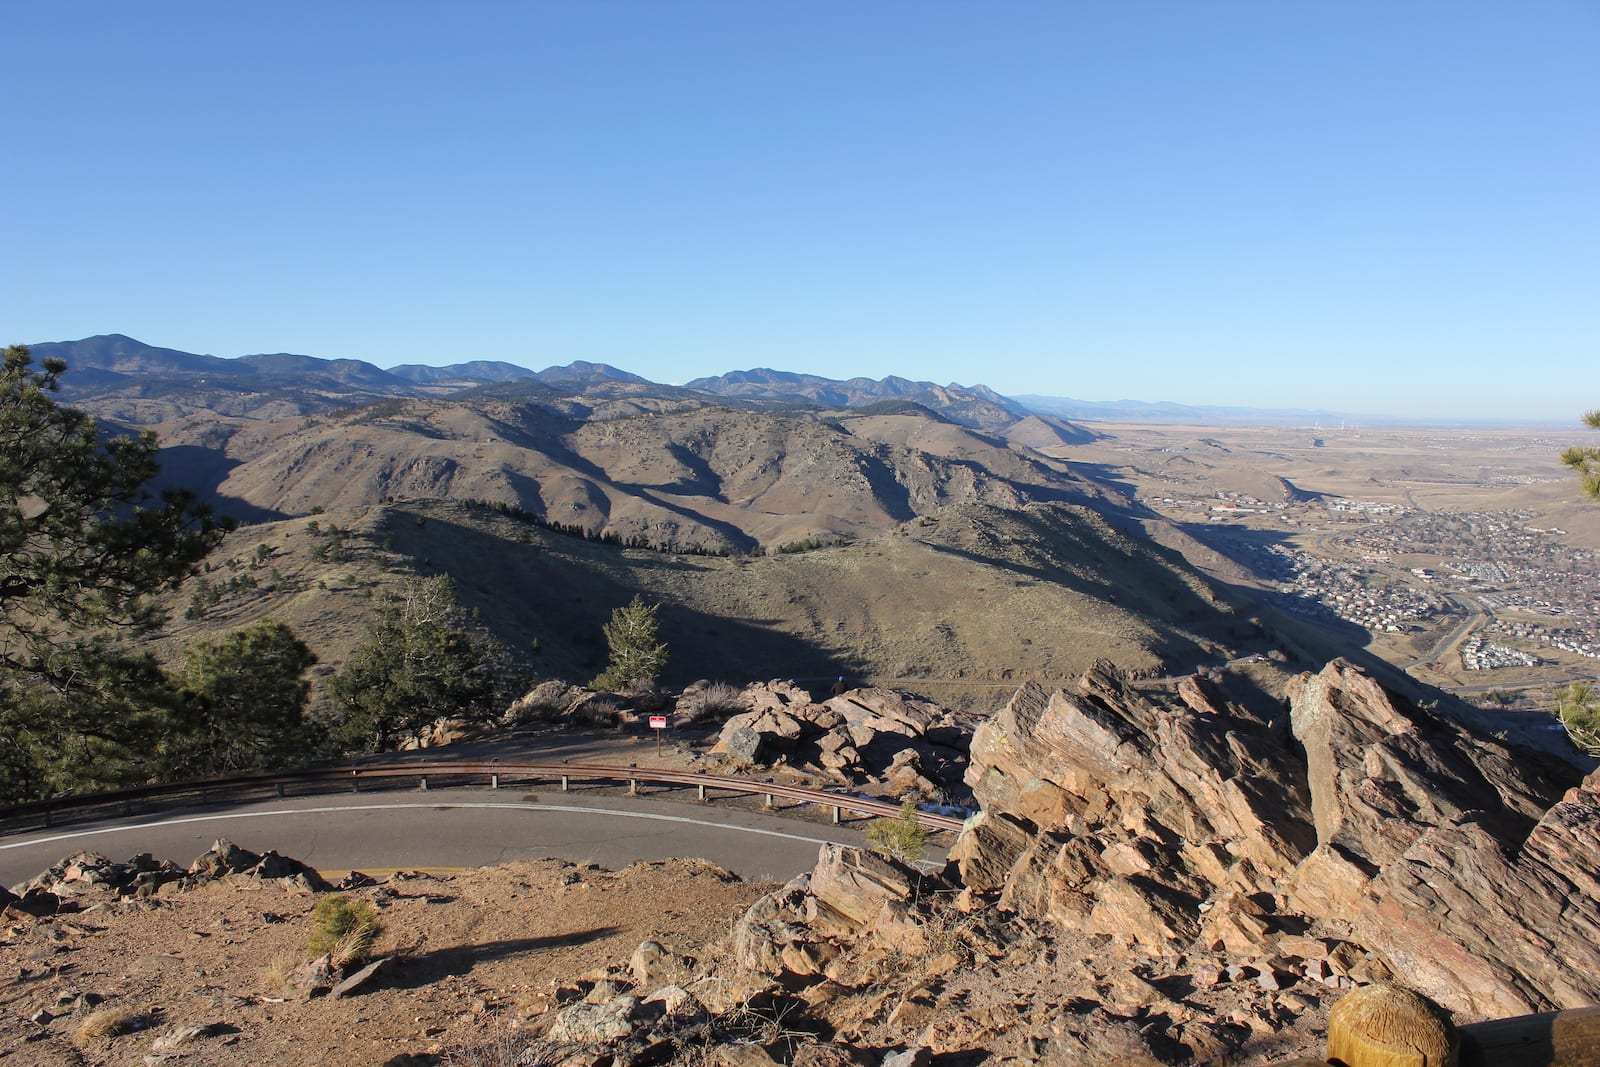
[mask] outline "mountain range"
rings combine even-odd
[[[674,651],[668,681],[708,675],[740,680],[827,675],[936,680],[940,697],[983,700],[1013,676],[1064,678],[1106,656],[1144,673],[1267,645],[1245,601],[1185,560],[1209,556],[1183,529],[1142,508],[1096,461],[1074,462],[1073,452],[1099,435],[1066,420],[1036,413],[991,390],[898,379],[841,381],[763,369],[670,386],[591,362],[533,372],[504,363],[389,367],[281,353],[220,360],[110,336],[34,347],[35,356],[66,359],[61,398],[111,424],[155,429],[163,446],[161,483],[195,489],[221,513],[239,520],[203,574],[175,593],[166,653],[263,617],[287,621],[334,671],[361,634],[374,600],[406,574],[450,574],[465,604],[528,670],[579,680],[597,670],[598,636],[610,611],[638,593],[660,605]]]
[[[698,379],[682,387],[661,385],[606,364],[580,361],[535,371],[505,362],[474,361],[441,367],[407,364],[384,369],[363,361],[281,353],[248,355],[230,359],[152,346],[120,334],[31,345],[36,358],[61,358],[72,368],[63,385],[63,397],[74,405],[118,421],[143,424],[164,422],[200,411],[253,416],[305,415],[362,405],[379,399],[437,397],[478,389],[541,385],[565,394],[600,391],[711,396],[763,406],[794,405],[830,409],[852,409],[883,403],[920,405],[962,426],[1000,432],[1035,413],[984,386],[940,385],[894,377],[837,381],[812,375],[760,369]],[[1064,435],[1085,440],[1093,437],[1079,428],[1057,426]]]

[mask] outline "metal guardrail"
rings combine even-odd
[[[836,823],[844,811],[886,817],[899,816],[902,807],[889,802],[776,783],[663,768],[561,763],[553,764],[492,761],[423,761],[388,764],[375,764],[214,777],[175,783],[154,784],[57,798],[0,807],[0,823],[38,815],[48,827],[57,815],[103,807],[120,807],[126,815],[135,801],[161,801],[196,797],[207,801],[212,794],[272,789],[282,796],[288,786],[346,786],[358,792],[363,782],[402,778],[418,778],[420,787],[427,790],[429,779],[462,778],[487,779],[490,788],[498,788],[504,780],[560,781],[564,791],[571,779],[627,782],[634,793],[640,782],[698,787],[699,800],[708,800],[708,790],[765,797],[769,808],[779,798],[830,807]],[[918,811],[917,818],[929,830],[959,832],[965,822],[961,817]]]

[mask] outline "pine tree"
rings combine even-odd
[[[592,682],[592,689],[616,692],[643,690],[653,687],[666,664],[669,655],[667,645],[659,640],[659,624],[656,605],[648,605],[637,594],[628,605],[616,609],[603,630],[609,649],[610,659],[606,670]]]
[[[1584,492],[1591,497],[1600,498],[1600,448],[1575,446],[1565,450],[1561,457],[1563,463],[1572,468],[1579,474]],[[1591,428],[1600,429],[1600,409],[1587,412],[1583,417],[1583,422]]]
[[[192,646],[182,672],[177,729],[166,745],[168,774],[176,778],[281,767],[305,760],[314,735],[305,717],[310,688],[305,674],[316,661],[315,655],[284,623],[264,620],[225,635],[220,641]]]
[[[437,718],[451,716],[486,718],[496,710],[497,688],[493,672],[498,650],[489,642],[468,631],[449,576],[410,579],[395,598],[378,611],[362,644],[354,650],[341,671],[330,681],[329,690],[341,718],[335,733],[344,741],[384,750],[401,736],[419,737]]]
[[[66,363],[50,359],[36,369],[26,345],[5,348],[0,366],[0,799],[16,800],[46,792],[120,783],[146,774],[155,736],[165,729],[172,694],[151,659],[130,651],[123,641],[156,627],[163,618],[149,596],[182,580],[215,543],[221,532],[189,493],[170,489],[156,498],[147,487],[159,470],[154,434],[102,436],[94,418],[54,401]]]

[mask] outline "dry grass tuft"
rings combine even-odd
[[[284,952],[275,954],[268,965],[263,969],[261,977],[263,986],[269,995],[290,997],[298,991],[293,980],[293,975],[300,962],[296,955]]]
[[[75,1035],[75,1041],[81,1047],[103,1042],[117,1036],[144,1028],[148,1024],[144,1014],[130,1007],[122,1006],[113,1006],[96,1010],[80,1024]]]

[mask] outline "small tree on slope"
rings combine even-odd
[[[615,692],[648,688],[654,685],[668,659],[668,647],[658,639],[659,624],[656,605],[648,605],[637,594],[628,605],[616,609],[604,629],[610,655],[607,669],[591,683],[594,689]]]

